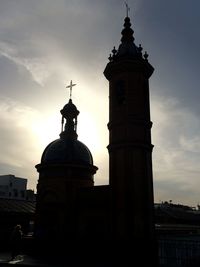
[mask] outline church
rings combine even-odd
[[[93,163],[93,158],[89,148],[78,139],[77,127],[79,111],[70,96],[69,102],[60,110],[62,121],[62,130],[58,139],[53,141],[45,148],[41,158],[41,162],[36,166],[39,176],[37,187],[37,192],[35,222],[35,238],[41,247],[49,247],[60,250],[62,246],[66,257],[89,259],[95,260],[99,257],[114,262],[138,262],[142,264],[148,262],[148,266],[157,266],[157,248],[154,225],[155,225],[152,167],[152,156],[151,131],[152,123],[150,117],[149,80],[155,68],[148,62],[148,54],[143,52],[142,45],[136,46],[134,39],[134,34],[128,14],[124,20],[121,39],[118,49],[114,47],[109,57],[103,73],[105,77],[109,82],[109,120],[108,124],[109,136],[108,152],[109,156],[109,185],[94,186],[95,173],[99,170]],[[70,88],[74,85],[71,81]]]

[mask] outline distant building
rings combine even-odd
[[[24,235],[28,235],[32,230],[32,225],[34,221],[35,207],[35,194],[33,190],[27,190],[27,179],[18,177],[15,177],[15,175],[9,174],[7,175],[0,175],[0,219],[1,217],[0,224],[0,249],[6,249],[9,245],[9,240],[10,234],[13,228],[16,224],[20,224],[22,227]]]
[[[15,175],[7,174],[9,175],[0,175],[0,198],[15,199],[22,200],[26,200],[27,181],[27,179],[18,177],[15,177]]]
[[[153,206],[155,207],[156,225],[157,233],[160,233],[170,235],[174,234],[174,233],[183,235],[188,234],[200,234],[200,211],[196,209],[193,207],[188,206],[179,204],[173,204],[168,202],[165,202],[161,203],[157,203]]]

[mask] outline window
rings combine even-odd
[[[13,189],[13,193],[14,197],[18,197],[18,190],[17,189]]]
[[[20,191],[21,197],[21,198],[25,198],[25,191],[23,190]]]
[[[125,102],[125,81],[123,80],[119,80],[118,82],[117,80],[116,87],[116,98],[118,103],[120,104],[124,104]]]

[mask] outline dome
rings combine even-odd
[[[89,164],[93,165],[93,160],[92,155],[89,149],[88,149],[86,145],[76,139],[68,139],[62,138],[54,141],[49,144],[44,151],[42,155],[41,162],[42,163],[70,163],[85,164]]]

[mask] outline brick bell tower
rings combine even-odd
[[[148,61],[148,54],[145,52],[143,56],[141,45],[136,46],[134,42],[133,31],[131,28],[130,18],[127,16],[124,21],[124,28],[121,33],[122,33],[121,43],[118,49],[113,49],[106,67],[103,73],[109,82],[109,121],[108,125],[109,133],[109,143],[108,147],[109,155],[109,181],[112,192],[112,232],[114,243],[119,250],[139,262],[148,262],[150,266],[157,266],[157,254],[154,230],[154,204],[153,189],[152,166],[152,156],[151,131],[152,123],[150,117],[149,88],[149,79],[152,74],[154,69]]]

